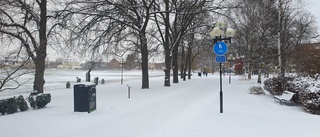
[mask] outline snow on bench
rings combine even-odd
[[[281,106],[283,102],[290,102],[293,107],[292,98],[295,94],[295,93],[288,91],[284,91],[284,93],[283,94],[279,96],[275,95],[274,97],[274,101],[278,100],[280,102]]]

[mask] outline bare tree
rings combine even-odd
[[[237,44],[239,45],[238,52],[239,55],[244,55],[248,70],[249,75],[248,76],[250,80],[253,69],[257,69],[262,66],[274,66],[278,65],[277,60],[279,56],[278,51],[278,43],[277,39],[279,30],[281,31],[281,61],[284,66],[288,66],[287,62],[288,58],[287,57],[295,46],[299,44],[302,41],[307,39],[308,35],[312,34],[312,25],[313,19],[307,14],[298,8],[294,8],[292,5],[293,0],[282,0],[287,2],[283,4],[281,18],[281,30],[278,29],[279,24],[277,23],[279,12],[278,6],[276,0],[272,1],[268,0],[257,1],[251,0],[243,0],[238,2],[243,4],[242,8],[238,9],[235,13],[237,20],[235,25],[237,26],[237,33],[240,35],[236,35]],[[284,73],[284,70],[281,71]]]
[[[47,28],[47,22],[49,18],[54,17],[47,15],[47,0],[34,0],[36,1],[28,0],[14,0],[16,1],[8,0],[1,0],[0,15],[1,16],[0,23],[0,33],[14,38],[18,40],[20,44],[15,44],[21,46],[27,53],[34,63],[35,67],[35,75],[33,89],[39,93],[43,93],[43,87],[45,83],[44,77],[45,65],[45,61],[47,54],[47,50],[48,36],[53,28]]]
[[[248,78],[251,79],[251,74],[254,66],[262,62],[262,59],[270,63],[273,61],[269,59],[274,59],[276,58],[275,54],[270,54],[274,48],[276,48],[271,46],[275,44],[276,28],[277,28],[274,22],[277,18],[277,11],[273,1],[266,0],[262,1],[244,0],[239,3],[243,3],[243,8],[236,10],[235,14],[237,19],[236,23],[237,29],[236,27],[237,32],[236,39],[239,46],[238,52],[239,56],[245,56],[245,58],[248,70]]]
[[[1,75],[0,82],[0,92],[7,90],[17,89],[18,88],[31,80],[32,80],[32,78],[24,80],[21,80],[21,77],[25,75],[33,72],[32,70],[28,69],[23,69],[25,68],[27,63],[29,63],[29,57],[23,57],[25,58],[20,57],[20,55],[16,53],[21,53],[19,52],[13,53],[12,53],[4,57],[4,59],[0,61],[0,77]]]
[[[303,10],[303,5],[301,1],[297,0],[279,0],[279,16],[280,22],[279,20],[280,39],[279,44],[280,44],[278,48],[280,54],[278,54],[280,66],[280,76],[285,76],[285,73],[289,66],[289,59],[290,55],[295,47],[299,45],[305,41],[309,41],[312,37],[316,35],[316,30],[314,25],[315,21],[315,18],[308,12],[304,9]]]
[[[94,42],[94,44],[85,45],[84,49],[91,48],[95,49],[100,48],[104,51],[104,53],[111,49],[116,51],[119,47],[120,43],[126,39],[136,39],[139,41],[131,41],[131,44],[123,47],[127,47],[127,51],[132,43],[141,53],[142,83],[142,89],[149,88],[148,60],[149,50],[147,42],[147,27],[151,13],[151,8],[154,3],[154,0],[149,1],[145,0],[139,1],[133,0],[109,1],[73,1],[67,6],[72,8],[66,9],[67,15],[84,15],[84,18],[79,22],[86,25],[83,26],[79,25],[75,27],[80,30],[77,36],[83,35],[85,31],[86,32],[92,31],[92,28],[95,28],[99,33],[85,37],[88,39],[93,39],[99,42]],[[112,44],[116,45],[112,48],[107,46]],[[103,49],[102,45],[106,45]],[[105,26],[103,28],[100,26]]]
[[[206,13],[209,7],[205,7],[206,1],[201,0],[191,1],[175,1],[171,2],[166,0],[162,2],[164,3],[158,2],[155,7],[158,12],[158,16],[155,16],[155,21],[157,25],[162,41],[165,54],[165,63],[166,65],[164,86],[170,86],[170,71],[172,66],[173,72],[173,83],[178,83],[178,70],[179,72],[178,63],[178,53],[179,45],[181,45],[182,39],[188,34],[195,28],[190,27],[194,20],[196,16],[200,16]],[[171,24],[171,18],[174,19]],[[164,27],[164,32],[162,31]]]

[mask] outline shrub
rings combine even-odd
[[[286,89],[289,91],[296,93],[293,97],[292,99],[295,103],[299,104],[303,104],[301,103],[300,94],[302,94],[309,90],[307,89],[310,85],[309,83],[301,78],[296,78],[291,81],[289,81],[288,80],[287,85]]]
[[[28,105],[26,101],[22,95],[18,96],[17,100],[17,104],[20,111],[25,111],[29,109]]]
[[[28,102],[29,100],[30,106],[34,109],[39,109],[44,107],[49,103],[51,102],[51,95],[49,94],[39,94],[37,95],[30,95],[28,98]]]
[[[33,109],[37,109],[36,102],[34,98],[35,95],[30,95],[27,99],[30,104],[30,105]]]
[[[261,86],[254,86],[249,88],[249,93],[251,94],[258,95],[265,94],[264,91]]]
[[[15,97],[6,99],[7,101],[6,100],[7,106],[6,114],[7,113],[8,114],[12,114],[18,112],[18,107],[17,102],[15,98]]]
[[[8,108],[6,101],[7,103],[6,99],[2,99],[1,101],[0,99],[0,112],[3,116],[6,112],[7,110],[7,106]]]
[[[292,80],[287,82],[287,86],[286,89],[293,92],[297,93],[303,91],[305,91],[310,85],[310,83],[309,83],[305,80],[301,78],[296,78]]]
[[[306,111],[311,113],[320,115],[320,92],[304,92],[300,94],[300,99],[301,103]]]
[[[264,88],[269,91],[272,95],[282,95],[284,91],[288,86],[288,81],[293,80],[293,78],[289,77],[279,77],[277,78],[271,78],[264,81]]]
[[[40,108],[44,108],[47,104],[51,102],[51,95],[49,94],[43,94],[41,95],[36,97],[36,102],[38,109]]]
[[[320,115],[320,86],[319,77],[317,76],[314,78],[310,77],[290,78],[285,78],[282,80],[279,78],[275,78],[269,79],[264,82],[265,86],[264,88],[268,90],[271,94],[276,95],[281,95],[282,93],[281,91],[287,90],[296,93],[293,97],[292,100],[297,103],[302,105],[302,106],[306,111],[311,113]],[[279,83],[281,83],[280,86],[279,85],[278,87]]]
[[[21,111],[25,111],[28,106],[26,102],[23,97],[24,96],[19,96],[18,98],[14,97],[1,100],[0,101],[0,112],[2,115],[7,114],[12,114],[18,112],[19,108]],[[24,104],[23,102],[24,100]]]

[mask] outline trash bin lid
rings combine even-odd
[[[91,86],[95,85],[95,83],[89,82],[82,82],[74,84],[76,85],[87,86]]]

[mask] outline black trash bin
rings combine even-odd
[[[201,72],[200,73],[199,71],[198,76],[201,77]]]
[[[81,83],[74,85],[74,112],[87,112],[89,113],[95,110],[96,110],[96,86],[94,83],[84,82],[86,83]]]

